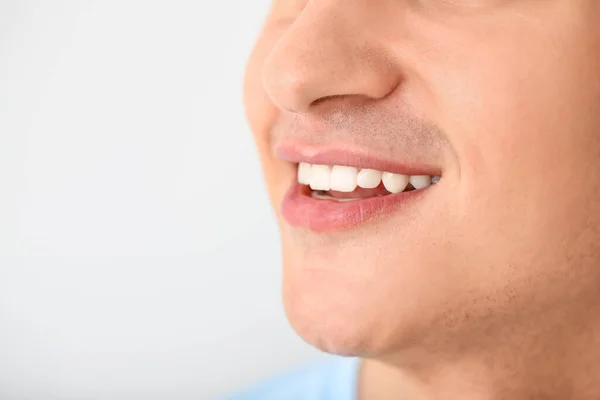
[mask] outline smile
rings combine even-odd
[[[290,225],[317,231],[326,231],[352,227],[376,218],[393,213],[422,197],[429,189],[440,181],[441,175],[413,174],[405,174],[355,166],[315,164],[300,161],[297,165],[297,178],[284,199],[282,206],[282,214]]]
[[[326,165],[316,165],[300,162],[297,169],[297,180],[299,184],[310,186],[312,197],[327,200],[336,200],[344,202],[355,201],[371,197],[388,195],[407,191],[423,189],[439,181],[440,176],[420,175],[409,175],[387,172],[367,168],[361,169],[355,167],[335,165],[331,167]]]

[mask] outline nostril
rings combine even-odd
[[[311,103],[311,106],[316,106],[326,101],[330,100],[334,100],[336,99],[346,97],[342,95],[331,95],[329,96],[325,96],[318,98]]]

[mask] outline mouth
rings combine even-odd
[[[282,215],[291,226],[318,231],[326,231],[352,227],[382,216],[397,212],[422,198],[434,186],[443,178],[438,171],[431,173],[432,168],[393,166],[393,172],[372,168],[367,165],[357,166],[322,164],[313,164],[306,161],[301,161],[296,164],[296,179],[284,199],[282,206]]]

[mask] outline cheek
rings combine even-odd
[[[461,177],[465,186],[471,183],[496,185],[495,193],[516,185],[522,190],[539,188],[544,179],[560,180],[569,178],[560,174],[568,168],[556,169],[565,162],[570,168],[582,168],[582,155],[590,161],[598,151],[598,141],[593,133],[598,125],[598,117],[589,111],[589,104],[597,104],[599,93],[597,81],[599,73],[589,67],[592,56],[583,38],[575,32],[568,37],[564,33],[569,31],[557,21],[555,28],[541,28],[530,21],[516,22],[511,26],[494,26],[487,34],[464,36],[448,34],[443,47],[432,49],[431,55],[423,64],[427,70],[423,75],[430,79],[424,83],[431,90],[435,109],[431,110],[449,134],[450,139],[460,156]]]
[[[455,203],[452,208],[458,233],[462,229],[466,234],[455,236],[452,240],[459,256],[449,258],[449,263],[469,260],[461,276],[469,276],[471,280],[464,283],[478,303],[500,308],[512,302],[511,308],[515,308],[515,298],[524,299],[522,308],[544,301],[552,301],[552,297],[568,296],[573,287],[589,288],[586,282],[598,282],[598,269],[585,258],[597,260],[597,245],[583,239],[600,226],[600,158],[600,90],[597,83],[599,72],[586,70],[590,57],[575,51],[576,44],[562,48],[546,49],[533,39],[530,43],[510,39],[520,45],[511,49],[493,46],[498,52],[476,50],[445,69],[448,77],[432,83],[444,121],[442,125],[449,134],[460,160],[460,174],[453,192]],[[579,264],[576,270],[568,270],[574,264]]]
[[[516,28],[506,30],[503,35],[489,36],[480,44],[475,38],[462,41],[460,47],[447,49],[447,53],[461,55],[445,62],[431,62],[435,69],[428,76],[439,77],[428,84],[434,88],[441,118],[460,157],[460,179],[455,190],[458,214],[463,224],[474,228],[464,253],[471,254],[475,248],[481,249],[482,260],[491,259],[516,267],[514,277],[525,278],[529,274],[556,272],[561,268],[559,258],[576,246],[576,241],[590,225],[600,226],[598,208],[594,200],[599,194],[597,174],[600,166],[599,115],[589,104],[599,104],[598,72],[589,67],[593,54],[600,54],[600,50],[590,53],[584,39],[576,34],[568,38],[564,33],[569,31],[558,26],[555,31],[536,31]]]

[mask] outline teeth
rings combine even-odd
[[[330,180],[331,171],[329,166],[323,165],[313,165],[310,169],[310,182],[309,184],[312,190],[318,190],[327,191],[331,189]]]
[[[349,193],[355,191],[357,187],[368,189],[377,188],[383,181],[383,185],[390,193],[399,193],[405,190],[409,183],[416,189],[422,189],[436,183],[440,180],[440,176],[417,175],[413,176],[380,171],[372,169],[360,169],[353,167],[336,165],[332,167],[325,165],[312,165],[301,161],[298,165],[297,179],[299,184],[308,185],[314,191],[321,191],[326,192],[330,190]]]
[[[380,184],[382,176],[382,172],[376,170],[370,169],[362,169],[357,176],[357,184],[362,188],[370,189],[375,188]]]
[[[300,162],[298,168],[298,183],[306,185],[310,185],[311,173],[311,164]]]
[[[420,175],[418,176],[411,176],[410,178],[410,182],[415,189],[421,189],[427,187],[431,185],[432,181],[431,177],[427,175]]]
[[[383,172],[382,176],[382,180],[384,185],[386,189],[392,193],[400,193],[405,189],[409,182],[409,176],[405,175],[391,173],[387,172]]]
[[[351,192],[355,190],[357,186],[357,175],[358,173],[357,168],[344,166],[337,166],[337,165],[332,168],[330,176],[331,191],[332,190],[343,192]]]

